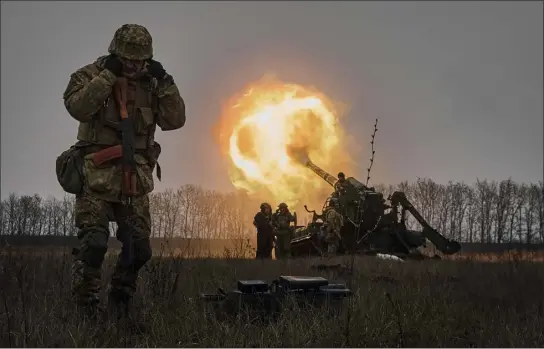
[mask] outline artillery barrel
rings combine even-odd
[[[310,169],[315,173],[322,178],[333,187],[337,181],[337,178],[333,176],[329,173],[325,171],[318,166],[314,164],[309,158],[306,162],[305,166]]]
[[[322,178],[334,188],[336,182],[338,181],[336,177],[333,176],[329,173],[325,171],[308,159],[305,164],[306,167],[310,169],[320,177]],[[368,190],[368,188],[362,183],[353,177],[349,177],[345,180],[358,190]]]

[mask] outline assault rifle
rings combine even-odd
[[[114,93],[117,105],[119,110],[121,121],[122,147],[122,160],[123,182],[123,196],[129,206],[132,204],[132,198],[136,193],[136,180],[134,140],[135,137],[134,132],[133,120],[129,117],[126,105],[127,103],[127,82],[126,78],[119,78],[114,86]]]
[[[137,191],[136,185],[137,181],[136,176],[136,168],[134,142],[135,138],[134,131],[133,120],[129,117],[126,105],[127,103],[127,82],[126,78],[122,77],[117,79],[113,89],[115,99],[119,112],[121,120],[120,127],[123,142],[119,145],[109,147],[94,153],[92,159],[95,165],[99,166],[104,163],[114,159],[122,158],[122,166],[123,178],[122,195],[123,203],[127,205],[132,205],[132,197],[136,195]]]
[[[123,245],[121,252],[123,264],[127,266],[131,264],[133,253],[133,247],[130,223],[128,219],[132,212],[132,199],[137,193],[136,182],[137,184],[134,142],[135,138],[134,131],[133,120],[129,117],[127,109],[127,92],[128,88],[126,78],[120,76],[117,80],[113,88],[113,93],[120,117],[120,128],[122,139],[121,144],[109,147],[94,153],[92,156],[93,163],[98,166],[115,159],[121,158],[122,178],[122,195],[121,199],[125,212],[123,213],[126,227],[119,232],[126,235],[121,237]]]
[[[226,293],[221,287],[218,294],[200,293],[200,299],[207,303],[211,303],[213,311],[217,314],[226,315],[231,318],[243,315],[263,320],[267,318],[277,319],[277,317],[283,310],[295,307],[303,308],[308,306],[319,307],[325,306],[335,310],[344,298],[351,296],[351,290],[347,288],[345,284],[332,284],[322,277],[288,276],[281,276],[270,284],[262,280],[238,280],[237,289]]]
[[[135,153],[134,144],[135,139],[133,121],[129,116],[127,109],[127,95],[128,87],[126,78],[122,77],[117,79],[113,90],[121,120],[122,148],[122,171],[123,175],[122,196],[122,201],[125,208],[125,220],[128,220],[128,216],[132,213],[132,197],[137,193],[136,182],[137,184],[136,173]],[[122,259],[127,267],[132,261],[133,252],[132,233],[130,228],[130,222],[126,222],[127,227],[123,233],[127,235],[123,237]]]

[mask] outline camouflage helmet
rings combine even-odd
[[[338,178],[345,178],[345,174],[343,172],[339,172],[338,174]]]
[[[269,204],[265,202],[260,205],[260,209],[263,210],[267,208],[270,208],[271,210],[271,205],[269,205]]]
[[[107,51],[110,53],[126,59],[135,60],[146,60],[153,57],[152,37],[146,28],[140,25],[134,24],[125,24],[118,29],[117,29]]]
[[[288,208],[287,204],[286,204],[282,202],[282,204],[281,202],[278,206],[278,208],[282,209],[282,208],[286,209]]]
[[[329,205],[327,206],[336,207],[340,204],[339,203],[338,198],[334,197],[332,197],[329,201]]]

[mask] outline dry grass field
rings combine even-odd
[[[494,262],[513,262],[520,261],[535,262],[544,263],[544,251],[521,251],[513,250],[511,251],[507,251],[503,253],[461,253],[448,258],[454,260],[469,260],[473,261]]]
[[[319,259],[306,259],[287,261],[260,261],[235,258],[235,252],[222,259],[190,259],[178,257],[155,256],[142,272],[133,312],[146,326],[139,329],[130,328],[113,318],[96,323],[79,314],[70,299],[69,286],[71,257],[69,253],[21,253],[11,250],[1,254],[0,347],[285,347],[509,347],[544,347],[544,269],[542,264],[515,258],[509,261],[496,258],[495,263],[486,263],[481,256],[462,256],[457,260],[430,261],[401,263],[366,257],[355,257],[353,267],[319,271],[311,265],[334,264],[350,265],[352,257],[338,257],[333,260]],[[321,275],[332,281],[346,282],[354,293],[344,304],[343,313],[333,315],[317,310],[285,311],[277,322],[258,325],[240,321],[222,322],[203,310],[198,298],[199,292],[215,292],[219,286],[227,290],[235,287],[237,279],[262,279],[271,281],[279,275]],[[104,266],[104,285],[111,274],[114,260],[111,254]]]

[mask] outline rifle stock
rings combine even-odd
[[[121,145],[117,145],[115,146],[109,147],[100,151],[93,153],[92,158],[94,165],[99,166],[111,160],[117,159],[122,157],[123,153]]]

